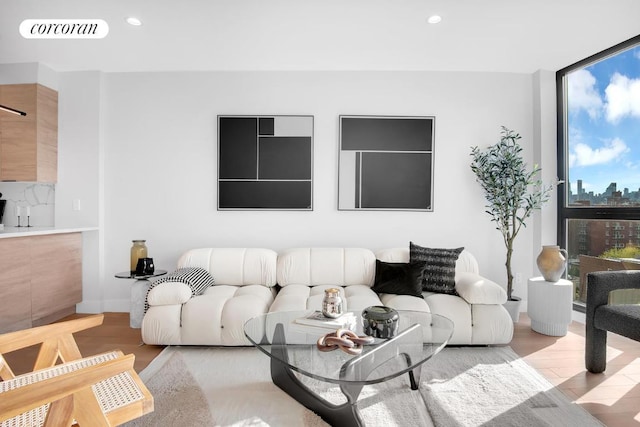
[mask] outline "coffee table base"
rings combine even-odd
[[[271,369],[272,379],[275,385],[276,385],[304,406],[320,416],[324,420],[332,426],[358,427],[365,426],[357,410],[356,402],[347,396],[348,402],[341,405],[334,405],[322,399],[314,393],[297,379],[290,368],[273,358],[271,360]]]
[[[363,384],[351,383],[340,384],[340,389],[347,399],[346,403],[338,405],[332,404],[315,393],[301,382],[290,367],[285,363],[288,359],[284,329],[282,324],[277,324],[275,330],[272,344],[271,371],[272,382],[304,406],[317,414],[332,426],[360,427],[365,426],[357,409],[357,399],[363,387]],[[357,365],[361,368],[359,372],[363,373],[365,377],[379,366],[373,363],[373,357],[369,357],[365,354],[347,362],[343,368],[343,375],[349,375],[350,369]],[[377,355],[388,351],[390,356],[396,353],[389,344],[394,340],[402,341],[409,338],[411,334],[421,333],[418,325],[415,325],[393,339],[382,344],[374,350]],[[412,390],[417,390],[419,385],[421,365],[408,372]],[[407,362],[407,366],[411,366],[411,355],[407,353],[401,353]]]

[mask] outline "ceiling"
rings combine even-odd
[[[414,70],[469,71],[532,73],[540,69],[555,71],[623,41],[640,34],[640,0],[290,0],[76,0],[0,0],[0,63],[42,62],[57,71],[78,70],[98,70],[110,72],[210,70]],[[103,40],[44,40],[24,39],[17,29],[23,20],[36,18],[74,19],[103,19],[109,24],[109,33]],[[142,20],[143,26],[134,27],[124,22],[127,16],[135,16]],[[425,19],[432,14],[442,15],[440,24],[428,24]]]

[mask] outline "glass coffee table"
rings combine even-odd
[[[442,316],[424,312],[399,310],[399,328],[394,337],[389,339],[376,338],[373,344],[365,345],[361,354],[354,356],[340,350],[325,352],[319,350],[316,345],[318,338],[332,330],[323,330],[298,324],[295,320],[311,313],[311,311],[272,312],[250,319],[244,326],[245,335],[257,348],[270,357],[272,381],[280,388],[306,407],[316,413],[331,425],[350,426],[364,426],[357,409],[357,400],[363,386],[387,381],[406,373],[409,377],[411,389],[417,390],[420,383],[421,365],[445,347],[451,337],[454,327],[452,321]],[[334,404],[326,400],[309,388],[298,378],[299,374],[321,381],[337,384],[346,398],[346,403]],[[358,320],[354,331],[357,335],[362,336],[362,320],[359,312],[355,312]]]

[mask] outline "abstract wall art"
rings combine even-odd
[[[433,211],[433,159],[435,118],[428,116],[339,116],[340,136],[339,161],[338,210],[392,210]]]
[[[218,210],[312,210],[313,194],[313,116],[218,116]]]

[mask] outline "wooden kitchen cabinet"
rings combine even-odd
[[[33,326],[50,323],[69,314],[75,313],[75,305],[82,301],[82,238],[80,233],[61,234],[31,237],[32,241],[31,248],[31,316]]]
[[[50,323],[75,312],[75,305],[82,301],[82,233],[57,234],[0,239],[0,333],[17,330]]]
[[[11,238],[9,239],[0,239],[0,333],[23,329],[31,327],[31,296],[29,264],[29,246],[27,238]]]
[[[55,183],[57,179],[57,148],[58,126],[58,93],[54,90],[39,84],[24,84],[0,85],[0,104],[22,111],[27,112],[26,117],[7,113],[0,114],[0,181],[18,181]]]

